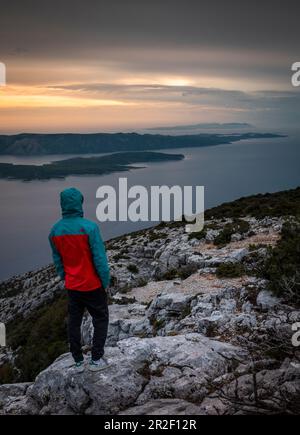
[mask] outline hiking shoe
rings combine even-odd
[[[74,373],[82,373],[84,371],[85,367],[84,361],[79,361],[81,362],[76,362],[74,366],[71,367],[71,371]]]
[[[89,364],[89,370],[94,372],[104,370],[111,366],[110,365],[104,358],[102,358],[97,361],[91,360]]]

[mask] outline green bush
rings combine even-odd
[[[197,265],[193,264],[188,264],[190,265],[185,265],[180,267],[178,270],[177,275],[180,279],[184,280],[188,278],[190,276],[198,271],[198,269]]]
[[[51,304],[38,309],[35,313],[25,319],[13,320],[15,321],[7,326],[7,338],[8,344],[13,350],[17,350],[17,357],[15,363],[21,374],[17,380],[22,382],[29,381],[33,381],[38,373],[47,367],[60,355],[68,351],[67,326],[66,322],[67,318],[67,304],[66,297],[62,296]]]
[[[269,248],[261,273],[264,278],[269,280],[269,289],[273,291],[276,295],[281,296],[288,300],[297,304],[300,303],[300,221],[291,221],[284,224],[281,233],[281,238],[274,248]]]
[[[167,233],[161,232],[156,232],[152,230],[148,232],[148,240],[151,242],[156,240],[160,240],[168,238],[167,237]]]
[[[241,219],[237,219],[235,218],[232,223],[226,223],[222,230],[214,240],[214,244],[217,246],[224,246],[227,244],[231,241],[231,236],[236,233],[243,234],[249,231],[250,227],[249,223],[246,221]]]
[[[212,230],[217,230],[223,227],[219,224],[221,223],[215,222],[209,222],[205,224],[204,228],[200,231],[189,234],[189,240],[195,238],[199,240],[200,240],[206,237],[207,233],[207,230],[211,229]]]
[[[153,334],[156,335],[158,330],[163,328],[165,325],[165,320],[161,319],[159,319],[153,318],[155,319],[150,319],[150,321],[153,327]]]
[[[217,271],[216,273],[218,278],[234,278],[239,277],[245,274],[245,270],[243,265],[240,263],[233,263],[229,262],[231,263],[223,263],[218,266]]]
[[[207,231],[207,229],[205,228],[200,231],[191,233],[190,233],[188,237],[189,240],[194,239],[196,239],[200,240],[206,237]]]
[[[177,278],[184,280],[186,279],[193,274],[197,272],[198,268],[197,265],[193,264],[188,264],[190,265],[183,265],[179,267],[178,268],[178,269],[173,268],[168,270],[163,274],[156,279],[160,280],[173,280]]]
[[[172,280],[176,278],[178,276],[177,271],[176,269],[170,269],[166,271],[163,275],[159,277],[159,280]]]
[[[13,383],[15,379],[16,374],[14,369],[12,365],[9,363],[4,363],[0,368],[0,384],[2,384]]]
[[[253,195],[246,197],[242,197],[236,200],[219,205],[205,211],[205,219],[208,220],[218,219],[222,220],[230,218],[240,218],[248,216],[252,216],[260,219],[267,216],[271,217],[290,216],[300,216],[300,187],[297,188],[279,192]],[[187,223],[184,218],[181,223],[180,221],[170,223],[168,222],[163,222],[156,227],[158,228],[163,228],[167,227],[172,228],[183,226]]]
[[[127,266],[127,270],[130,272],[135,274],[139,272],[139,270],[137,266],[133,264],[130,264]]]
[[[205,219],[239,217],[252,216],[260,219],[267,216],[300,216],[300,186],[295,189],[273,193],[260,194],[244,197],[234,201],[222,204],[205,212]]]
[[[139,280],[137,281],[135,286],[138,287],[145,287],[148,283],[148,279],[144,278],[139,278],[141,279],[137,279]]]

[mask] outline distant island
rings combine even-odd
[[[0,178],[11,179],[19,179],[24,181],[39,180],[44,180],[54,178],[64,178],[71,175],[101,175],[119,171],[126,171],[132,169],[138,169],[138,167],[130,165],[134,163],[151,162],[178,161],[184,159],[184,155],[180,154],[171,154],[155,152],[126,152],[122,153],[117,153],[105,156],[82,158],[84,157],[73,158],[42,165],[16,165],[8,163],[0,163]]]
[[[33,155],[74,154],[105,153],[135,151],[146,151],[177,148],[210,146],[231,143],[245,139],[270,138],[282,137],[281,135],[266,133],[256,133],[211,134],[195,134],[172,136],[173,135],[151,134],[125,133],[114,133],[74,134],[70,133],[64,134],[33,134],[27,133],[15,135],[0,135],[0,155],[18,155],[35,156]]]
[[[250,124],[245,122],[241,123],[234,122],[228,123],[220,123],[214,122],[212,123],[202,123],[183,125],[165,126],[148,128],[147,130],[150,131],[168,131],[173,130],[171,131],[192,130],[199,130],[197,129],[209,130],[238,129],[253,128],[254,126]]]

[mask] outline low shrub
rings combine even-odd
[[[68,351],[67,324],[67,303],[66,296],[64,295],[52,303],[36,310],[36,312],[25,319],[15,319],[13,323],[7,325],[7,343],[13,350],[17,350],[17,357],[15,361],[16,367],[21,372],[17,380],[20,382],[33,381],[39,372],[46,368],[60,355]]]
[[[177,276],[177,270],[175,269],[170,269],[166,271],[163,275],[159,277],[159,280],[172,280],[176,278]]]
[[[231,240],[231,236],[236,233],[243,234],[244,234],[249,231],[250,227],[249,223],[246,221],[241,219],[237,219],[235,218],[232,223],[227,223],[223,228],[216,238],[214,240],[214,244],[217,246],[224,246],[230,242]]]
[[[13,383],[15,379],[16,375],[14,368],[10,363],[4,363],[0,368],[0,384],[2,384]]]
[[[139,272],[139,270],[137,266],[133,264],[130,264],[127,266],[127,270],[130,272],[135,274]]]
[[[261,272],[262,277],[269,281],[268,288],[278,296],[280,296],[289,301],[298,304],[300,303],[300,221],[289,221],[284,224],[281,233],[281,238],[274,248],[268,248],[268,253]]]
[[[239,217],[252,216],[260,219],[267,216],[273,217],[286,216],[300,216],[300,187],[294,189],[273,193],[259,194],[241,198],[237,200],[219,205],[206,211],[205,216],[206,219]]]
[[[205,228],[201,230],[202,231],[190,233],[188,237],[189,240],[194,239],[200,240],[206,237],[207,231],[207,229]]]
[[[218,266],[216,273],[218,278],[234,278],[239,277],[245,274],[245,270],[243,264],[239,263],[235,263],[230,262],[226,263],[223,263]]]
[[[190,265],[185,265],[179,268],[177,272],[177,276],[181,279],[183,280],[188,278],[190,276],[198,271],[198,269],[197,265],[193,264],[188,264]]]

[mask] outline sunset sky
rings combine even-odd
[[[30,0],[11,1],[1,0],[0,29],[0,61],[7,65],[7,85],[0,87],[0,133],[37,132],[84,132],[134,130],[157,126],[188,124],[206,122],[249,122],[259,127],[295,127],[299,124],[300,106],[300,89],[291,86],[291,65],[300,59],[300,1],[295,1],[187,0],[121,0],[99,1],[56,0],[49,2]]]

